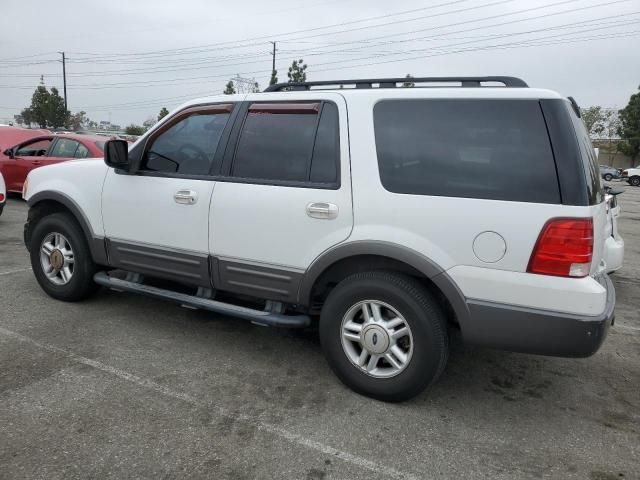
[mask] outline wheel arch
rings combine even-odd
[[[68,196],[60,192],[52,191],[42,191],[30,197],[26,202],[29,207],[27,223],[24,232],[24,239],[27,249],[29,249],[30,239],[32,229],[39,219],[47,215],[58,212],[62,212],[70,214],[76,221],[81,228],[90,250],[93,261],[98,264],[108,265],[105,245],[103,237],[95,235],[87,218],[74,200]]]
[[[427,257],[407,247],[388,242],[364,240],[342,244],[327,251],[315,260],[306,271],[302,279],[298,294],[298,300],[301,305],[309,306],[312,310],[315,303],[323,300],[334,285],[351,274],[374,270],[397,271],[417,278],[430,290],[444,301],[449,314],[454,315],[454,321],[462,326],[467,322],[469,315],[465,297],[453,280],[440,266]]]

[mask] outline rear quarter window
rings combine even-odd
[[[547,203],[560,203],[561,199],[552,149],[539,103],[535,100],[490,100],[427,99],[423,100],[384,100],[374,106],[375,138],[381,182],[386,190],[396,193]]]

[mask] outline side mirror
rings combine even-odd
[[[121,140],[110,140],[105,142],[104,151],[104,160],[106,165],[115,169],[128,170],[130,165],[128,155],[128,142]]]
[[[12,159],[15,158],[14,152],[13,148],[7,148],[3,153],[3,154]]]

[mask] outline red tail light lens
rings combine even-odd
[[[590,270],[593,250],[593,218],[560,218],[548,221],[543,228],[534,248],[527,270],[530,273],[568,277],[584,277],[588,275]]]
[[[0,193],[0,202],[4,202],[5,200],[5,195],[2,193]]]

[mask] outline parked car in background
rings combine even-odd
[[[635,186],[640,186],[640,164],[634,168],[626,169],[622,171],[621,178],[627,181],[630,185]]]
[[[0,215],[2,214],[6,201],[6,192],[5,183],[2,175],[0,172]]]
[[[605,187],[605,197],[608,207],[608,220],[611,228],[611,232],[606,241],[605,255],[604,259],[607,267],[607,272],[611,273],[616,271],[622,267],[624,255],[624,241],[618,231],[618,221],[620,214],[620,208],[617,201],[617,195],[624,193],[624,189],[609,187]]]
[[[50,134],[50,131],[43,129],[29,129],[10,126],[0,126],[0,161],[6,158],[3,152],[7,149],[17,144],[36,137]]]
[[[104,145],[108,139],[104,137],[91,135],[63,134],[59,135],[49,134],[35,137],[14,145],[2,151],[4,155],[0,160],[0,172],[4,175],[7,191],[12,192],[21,192],[25,180],[29,172],[35,168],[70,160],[76,158],[102,157]]]
[[[604,180],[609,181],[615,178],[620,178],[621,170],[611,166],[599,165],[600,174]]]

